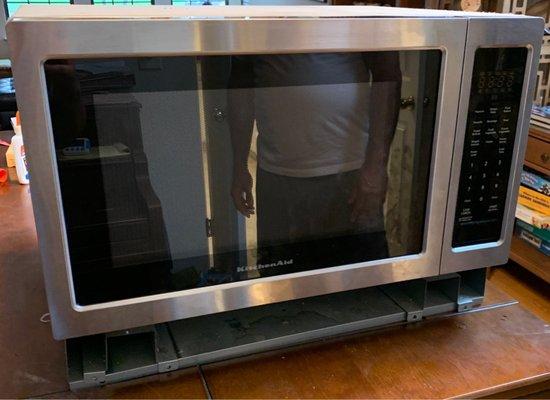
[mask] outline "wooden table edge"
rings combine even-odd
[[[451,397],[451,399],[486,398],[511,398],[520,397],[539,392],[545,390],[550,389],[550,372],[549,372],[538,375],[505,383],[487,388],[459,395],[455,397]]]

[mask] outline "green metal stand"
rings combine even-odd
[[[67,351],[69,382],[71,389],[75,389],[102,385],[212,362],[275,349],[397,323],[413,322],[432,315],[467,311],[481,304],[484,294],[486,273],[484,269],[470,271],[350,291],[237,310],[128,330],[67,340],[66,345]]]

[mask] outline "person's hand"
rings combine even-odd
[[[351,193],[349,200],[352,209],[350,218],[352,223],[369,223],[379,215],[384,203],[387,189],[387,173],[385,168],[375,168],[362,167],[356,184]]]
[[[253,180],[251,175],[246,166],[235,169],[233,172],[233,179],[231,193],[235,206],[242,215],[248,218],[255,213],[254,204],[254,200],[252,192]]]

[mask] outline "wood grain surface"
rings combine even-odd
[[[13,167],[10,171],[10,182],[6,185],[0,186],[0,397],[14,397],[33,396],[67,389],[64,348],[63,343],[55,341],[52,337],[50,325],[39,320],[48,311],[33,216],[29,188],[18,184]],[[0,147],[0,166],[5,165],[5,147]],[[9,140],[6,134],[0,138]]]
[[[444,398],[464,395],[475,397],[509,389],[515,384],[526,386],[531,380],[542,381],[550,379],[550,326],[517,305],[446,318],[436,318],[411,325],[388,329],[328,343],[319,344],[211,365],[203,368],[213,398]]]
[[[550,283],[536,277],[531,273],[520,266],[510,262],[506,267],[494,268],[491,271],[488,282],[493,290],[495,288],[502,290],[506,290],[506,293],[518,301],[525,308],[544,321],[550,324]]]

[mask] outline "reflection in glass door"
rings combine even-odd
[[[51,60],[44,64],[76,301],[84,305],[251,279],[416,254],[422,249],[441,54],[437,49],[420,51],[235,55],[65,60]]]

